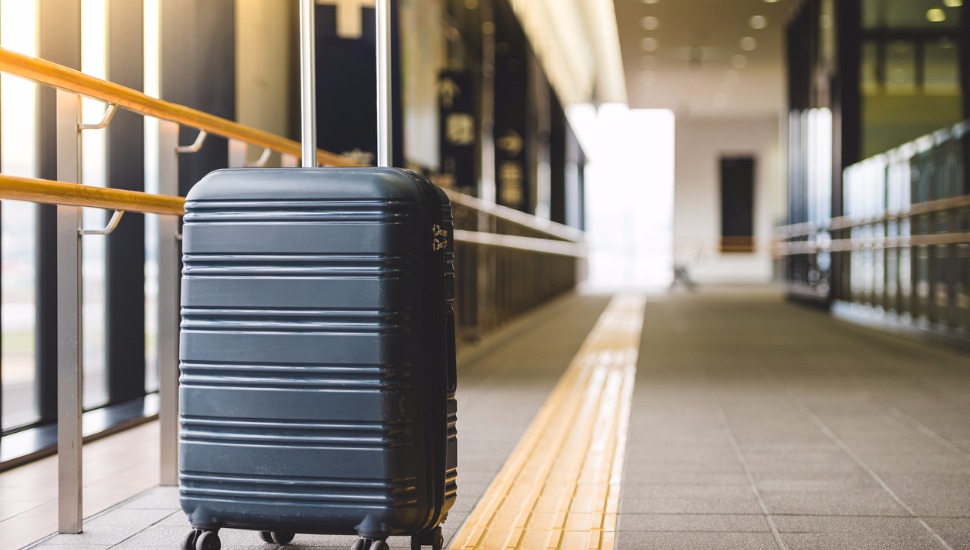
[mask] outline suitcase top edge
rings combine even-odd
[[[419,202],[422,196],[413,175],[402,169],[369,167],[365,168],[237,168],[216,170],[207,175],[190,190],[186,197],[186,208],[191,209],[193,202],[254,200],[260,201],[299,200],[394,200],[412,202]]]

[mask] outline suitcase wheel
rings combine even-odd
[[[193,529],[187,534],[182,543],[182,550],[221,550],[221,542],[216,531],[208,531],[200,529]]]
[[[284,532],[280,532],[260,531],[259,536],[264,542],[272,544],[286,545],[294,539],[295,535],[294,533]]]
[[[358,538],[351,547],[351,550],[390,550],[386,542],[378,539]]]
[[[433,550],[442,550],[444,543],[443,535],[440,526],[433,528],[433,530],[411,537],[411,550],[421,550],[425,546],[431,546]]]

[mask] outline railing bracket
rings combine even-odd
[[[122,210],[115,210],[111,218],[105,228],[101,229],[93,229],[89,230],[83,229],[79,229],[79,234],[83,236],[94,235],[109,235],[117,228],[125,212]]]
[[[118,104],[108,103],[100,122],[93,124],[86,124],[82,123],[78,125],[79,130],[97,130],[106,128],[110,123],[118,109]]]
[[[260,157],[256,160],[251,162],[246,162],[244,167],[249,167],[260,168],[265,167],[270,159],[272,152],[272,150],[266,147]]]
[[[184,154],[191,153],[196,153],[200,151],[205,141],[208,134],[206,130],[200,130],[195,140],[191,145],[185,146],[176,146],[176,152]]]

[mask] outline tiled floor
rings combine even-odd
[[[158,445],[159,437],[157,423],[150,423],[127,431],[123,434],[102,439],[84,447],[84,468],[83,479],[85,488],[83,506],[86,515],[95,514],[126,500],[158,484]],[[0,474],[0,550],[18,549],[57,530],[57,457],[49,457]]]
[[[444,527],[446,541],[450,539],[499,469],[551,389],[573,357],[609,300],[607,296],[567,297],[522,319],[487,339],[479,346],[461,348],[459,355],[459,497]],[[59,535],[41,542],[34,548],[85,550],[116,548],[161,548],[176,549],[189,527],[184,515],[178,508],[177,489],[155,488],[85,523],[85,533],[80,535]],[[354,538],[300,535],[286,547],[347,550]],[[254,532],[223,530],[220,534],[224,549],[243,550],[273,548],[261,542]],[[393,538],[388,541],[393,548],[409,548],[407,538]],[[49,530],[37,533],[39,537]]]
[[[621,509],[619,548],[733,548],[921,550],[970,547],[970,355],[945,347],[877,333],[838,321],[819,312],[780,302],[774,295],[703,294],[659,298],[648,304],[635,391]]]
[[[828,317],[824,313],[784,303],[774,293],[701,293],[694,295],[651,296],[647,304],[627,447],[617,549],[784,549],[970,550],[970,354],[928,343],[869,331]],[[460,372],[460,495],[446,528],[450,538],[487,486],[606,304],[605,297],[565,300],[525,320],[484,346],[487,353],[465,353]],[[154,489],[88,522],[86,534],[45,540],[41,548],[176,548],[187,527],[174,489]],[[226,549],[267,549],[252,533],[224,530],[222,538]],[[293,546],[308,548],[347,548],[351,538],[300,536]],[[406,539],[392,540],[396,547],[406,547]]]

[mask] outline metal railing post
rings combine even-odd
[[[58,533],[80,533],[82,528],[82,417],[83,395],[82,332],[81,314],[82,304],[81,248],[80,231],[81,208],[76,206],[57,206],[57,390],[58,422],[57,426],[58,452]],[[78,183],[80,178],[80,95],[58,90],[56,96],[57,130],[57,176],[60,181]]]
[[[178,384],[179,370],[178,366],[179,280],[179,267],[178,242],[179,220],[178,216],[158,216],[158,335],[157,356],[159,375],[160,472],[160,484],[164,486],[174,486],[178,484],[178,413],[179,407]],[[159,194],[178,196],[178,146],[179,124],[159,120]]]

